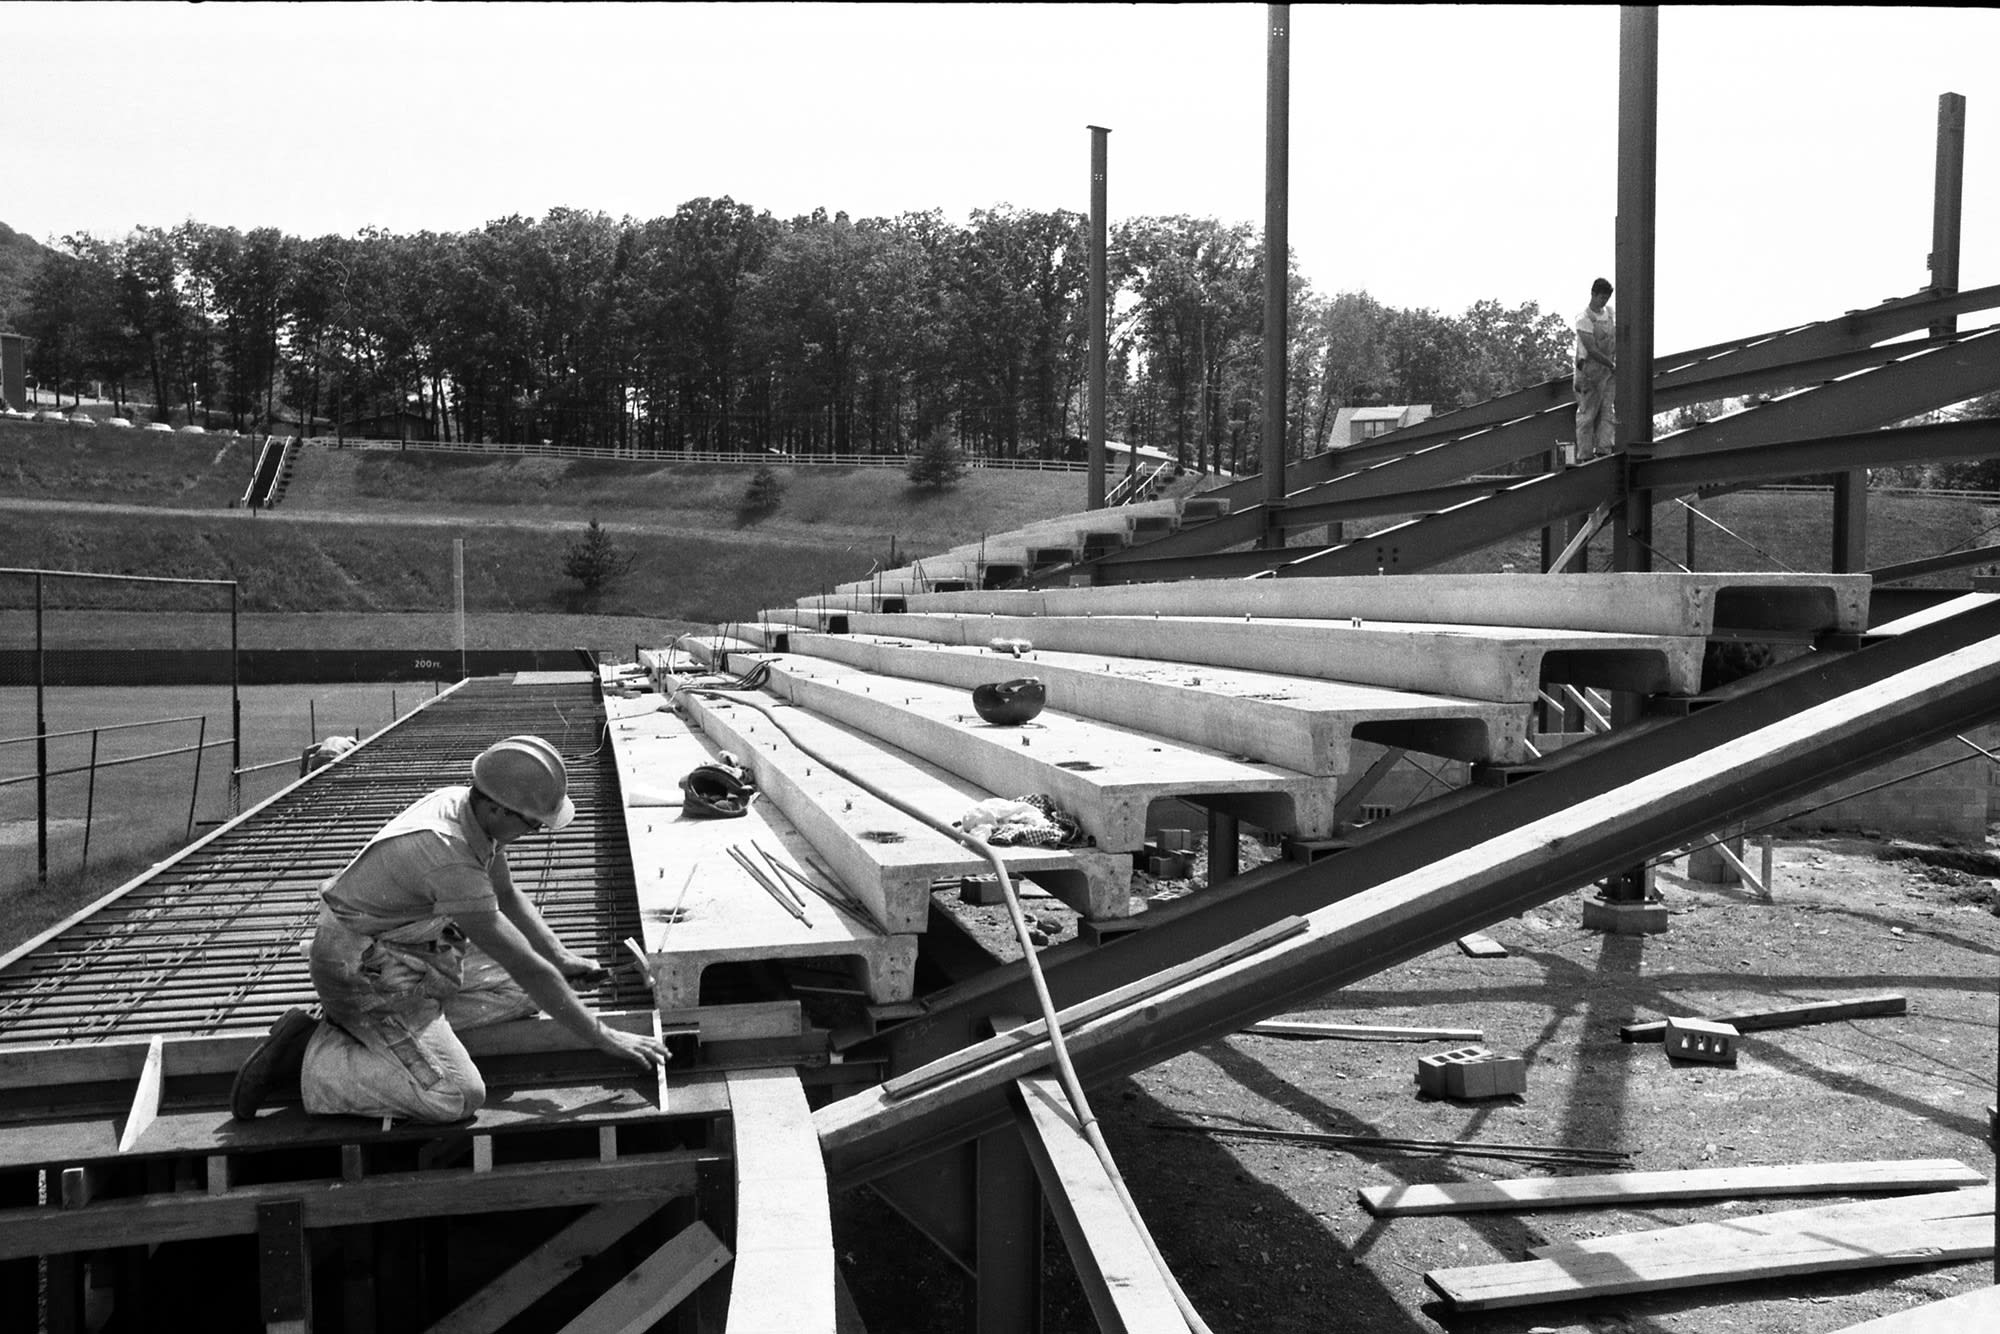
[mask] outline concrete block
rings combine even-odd
[[[1416,1078],[1420,1091],[1434,1097],[1479,1099],[1525,1093],[1525,1059],[1520,1057],[1501,1056],[1476,1045],[1418,1059]]]
[[[1737,1029],[1728,1024],[1689,1018],[1669,1018],[1666,1023],[1664,1046],[1668,1060],[1683,1060],[1728,1065],[1735,1064],[1739,1034]]]
[[[1194,848],[1195,831],[1181,828],[1169,828],[1160,830],[1159,842],[1166,851],[1177,853],[1191,852]]]
[[[991,906],[1004,903],[1005,897],[996,875],[965,876],[960,883],[960,901],[966,904],[976,906]]]
[[[1664,904],[1648,902],[1642,903],[1614,903],[1592,896],[1584,901],[1582,924],[1585,929],[1600,930],[1619,935],[1653,934],[1664,933],[1668,927],[1669,913]]]

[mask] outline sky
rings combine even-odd
[[[959,224],[980,207],[1089,210],[1089,125],[1108,127],[1110,220],[1181,213],[1264,226],[1267,8],[1263,5],[974,4],[96,3],[0,3],[0,221],[45,243],[79,231],[106,238],[186,221],[301,234],[475,230],[491,219],[564,207],[641,219],[669,215],[685,200],[725,195],[786,219],[821,206],[860,218],[936,208]],[[1671,7],[1660,9],[1655,340],[1661,353],[1830,316],[1927,285],[1940,93],[1967,98],[1960,286],[2000,283],[2000,9]],[[1290,245],[1313,289],[1457,315],[1482,298],[1575,315],[1596,275],[1614,276],[1619,14],[1615,7],[1297,5],[1290,8]]]

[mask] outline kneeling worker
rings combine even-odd
[[[309,947],[310,973],[324,1017],[296,1008],[280,1018],[240,1070],[230,1097],[233,1116],[251,1119],[270,1094],[297,1086],[307,1113],[397,1117],[439,1123],[469,1118],[486,1100],[484,1081],[456,1033],[543,1011],[595,1048],[652,1068],[664,1064],[667,1049],[657,1038],[610,1030],[577,998],[570,982],[601,983],[607,971],[565,948],[511,879],[505,846],[532,832],[560,830],[574,817],[561,756],[541,738],[516,735],[487,748],[471,765],[471,785],[435,790],[395,817],[321,891],[320,923]]]

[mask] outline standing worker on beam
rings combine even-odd
[[[1575,318],[1575,366],[1572,385],[1577,398],[1576,436],[1578,462],[1612,452],[1615,445],[1615,313],[1608,305],[1614,286],[1601,276],[1593,282],[1589,306]]]
[[[657,1069],[667,1059],[660,1039],[608,1029],[572,991],[571,983],[601,984],[608,971],[565,948],[511,878],[505,848],[528,833],[560,830],[574,818],[563,761],[552,745],[537,737],[516,735],[490,746],[471,764],[471,785],[439,788],[394,817],[344,869],[322,886],[319,925],[309,945],[310,972],[323,1014],[295,1008],[279,1019],[239,1072],[230,1096],[233,1116],[250,1120],[272,1093],[296,1088],[308,1113],[399,1117],[439,1123],[469,1118],[485,1102],[485,1084],[457,1032],[543,1012],[599,1050]]]

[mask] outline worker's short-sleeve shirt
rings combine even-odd
[[[495,864],[506,855],[482,830],[473,816],[470,787],[458,786],[435,790],[392,819],[348,866],[324,887],[321,899],[339,919],[372,935],[392,924],[406,924],[433,918],[497,912],[498,903],[494,887]]]
[[[1579,362],[1586,361],[1589,348],[1588,340],[1594,335],[1598,340],[1597,345],[1608,357],[1615,344],[1615,315],[1612,307],[1608,302],[1603,311],[1597,312],[1587,307],[1572,321],[1575,334],[1574,358]]]

